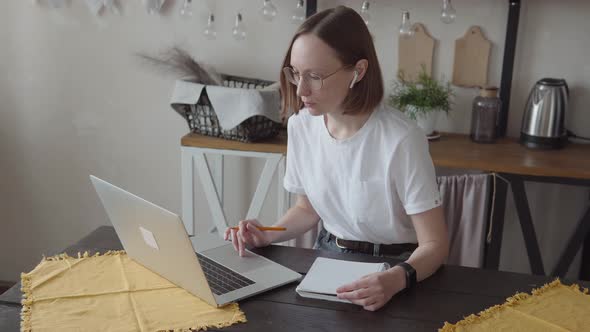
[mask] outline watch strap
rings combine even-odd
[[[409,263],[405,262],[401,262],[395,265],[403,268],[405,272],[406,276],[406,289],[410,289],[414,287],[416,285],[417,281],[416,271]]]

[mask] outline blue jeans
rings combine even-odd
[[[318,235],[318,236],[314,245],[314,249],[326,250],[335,252],[346,253],[358,253],[360,252],[350,249],[341,248],[336,245],[335,241],[330,239],[327,231],[323,227]],[[385,255],[378,255],[384,257],[388,257],[398,259],[405,261],[412,255],[412,251],[407,251],[395,256]]]

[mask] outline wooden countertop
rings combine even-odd
[[[436,166],[455,168],[476,169],[486,171],[526,175],[558,177],[581,179],[590,179],[590,145],[569,143],[565,148],[558,150],[535,150],[527,148],[519,144],[516,138],[503,138],[492,144],[480,144],[472,142],[468,135],[454,134],[443,134],[439,140],[430,143],[430,152]]]
[[[241,151],[263,152],[266,153],[279,153],[286,154],[287,150],[287,138],[286,131],[281,131],[277,136],[271,139],[253,143],[246,143],[207,136],[191,133],[184,136],[181,140],[181,145],[184,146],[205,148],[234,150]]]
[[[523,147],[515,138],[503,138],[492,144],[480,144],[472,142],[468,135],[444,133],[440,139],[430,142],[430,152],[435,165],[443,167],[468,169],[524,175],[559,177],[578,179],[590,179],[590,144],[578,144],[570,143],[562,150],[534,150]],[[183,137],[181,141],[182,146],[189,146],[205,148],[236,150],[286,154],[287,139],[284,132],[273,139],[257,143],[244,143],[199,135],[192,133]]]

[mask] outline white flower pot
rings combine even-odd
[[[432,135],[440,112],[438,110],[434,110],[429,112],[423,113],[417,113],[415,117],[417,124],[423,131],[427,136]],[[411,113],[415,113],[415,108],[409,105],[406,112]]]

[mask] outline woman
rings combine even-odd
[[[371,36],[361,17],[352,9],[340,6],[313,15],[304,22],[293,38],[284,60],[281,76],[281,89],[285,111],[293,110],[296,114],[289,118],[287,164],[284,187],[298,196],[296,202],[275,225],[288,228],[286,232],[264,232],[257,229],[258,220],[243,220],[239,222],[239,230],[226,229],[225,236],[243,256],[245,247],[259,247],[291,239],[315,227],[321,219],[324,228],[317,239],[316,248],[346,252],[353,252],[400,258],[407,261],[386,271],[372,274],[338,289],[338,296],[374,311],[385,305],[396,293],[413,284],[412,275],[421,281],[433,273],[445,262],[448,252],[447,232],[433,166],[426,137],[415,124],[407,120],[399,111],[388,108],[382,102],[384,92],[382,76]]]

